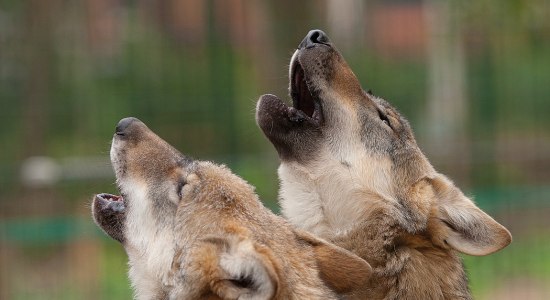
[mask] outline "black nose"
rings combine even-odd
[[[140,121],[137,119],[132,117],[128,117],[121,120],[119,122],[116,127],[115,132],[117,135],[122,136],[126,135],[128,127],[134,122],[136,121]]]
[[[323,31],[316,29],[308,32],[306,36],[299,45],[297,49],[310,48],[318,44],[323,44],[327,45],[330,41],[328,37]]]

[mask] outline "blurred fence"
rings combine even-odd
[[[1,0],[0,13],[0,299],[128,299],[131,293],[126,275],[126,258],[120,246],[100,233],[89,217],[89,202],[93,193],[115,191],[108,159],[109,142],[118,119],[128,116],[138,117],[161,136],[188,155],[228,164],[235,172],[251,182],[267,205],[277,211],[276,153],[254,124],[255,100],[263,93],[287,94],[287,67],[291,52],[310,28],[323,28],[340,49],[364,85],[399,108],[410,119],[420,144],[438,170],[450,176],[485,209],[511,230],[515,240],[509,248],[488,257],[466,257],[472,288],[477,299],[550,299],[550,170],[550,68],[550,4],[543,0],[482,0],[474,2],[394,0],[390,1],[332,0],[317,1],[171,0],[152,1],[92,0],[75,1]]]

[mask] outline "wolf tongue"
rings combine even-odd
[[[303,122],[306,118],[306,117],[304,112],[293,107],[290,107],[289,110],[289,117],[290,121],[294,122],[299,123]]]
[[[122,196],[105,193],[103,193],[101,194],[97,195],[105,200],[112,201],[120,201],[124,198]]]

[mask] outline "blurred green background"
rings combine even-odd
[[[394,104],[411,121],[420,145],[437,169],[448,175],[485,210],[511,230],[515,241],[507,249],[487,257],[464,257],[475,299],[550,299],[550,3],[546,0],[411,1],[339,0],[308,1],[184,0],[79,0],[0,0],[0,299],[129,299],[131,292],[126,275],[127,259],[121,246],[101,233],[93,223],[88,209],[93,193],[116,192],[108,156],[111,137],[119,118],[137,116],[162,137],[188,155],[226,164],[254,185],[267,206],[277,211],[277,155],[254,123],[255,101],[262,93],[287,94],[287,69],[290,55],[309,29],[322,28],[341,50],[365,87]]]

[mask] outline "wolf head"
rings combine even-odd
[[[100,193],[94,197],[92,208],[94,220],[109,236],[122,243],[129,257],[130,277],[138,299],[247,299],[336,298],[338,293],[351,293],[355,287],[366,281],[370,274],[370,266],[363,260],[351,253],[310,235],[293,229],[281,218],[277,217],[262,205],[251,186],[224,166],[205,161],[194,160],[182,154],[150,130],[144,123],[134,118],[125,118],[118,123],[111,147],[111,159],[121,196]]]
[[[474,255],[484,255],[497,251],[510,243],[511,235],[507,230],[482,211],[444,176],[436,172],[417,145],[411,128],[406,119],[387,102],[362,89],[357,78],[325,33],[319,30],[311,30],[300,44],[291,59],[289,73],[289,87],[292,107],[273,95],[264,95],[258,100],[256,118],[259,126],[278,152],[281,162],[278,172],[281,183],[280,197],[283,214],[295,225],[326,237],[335,236],[350,229],[364,218],[370,209],[381,205],[394,213],[394,217],[407,232],[416,233],[429,229],[430,241],[439,246]]]

